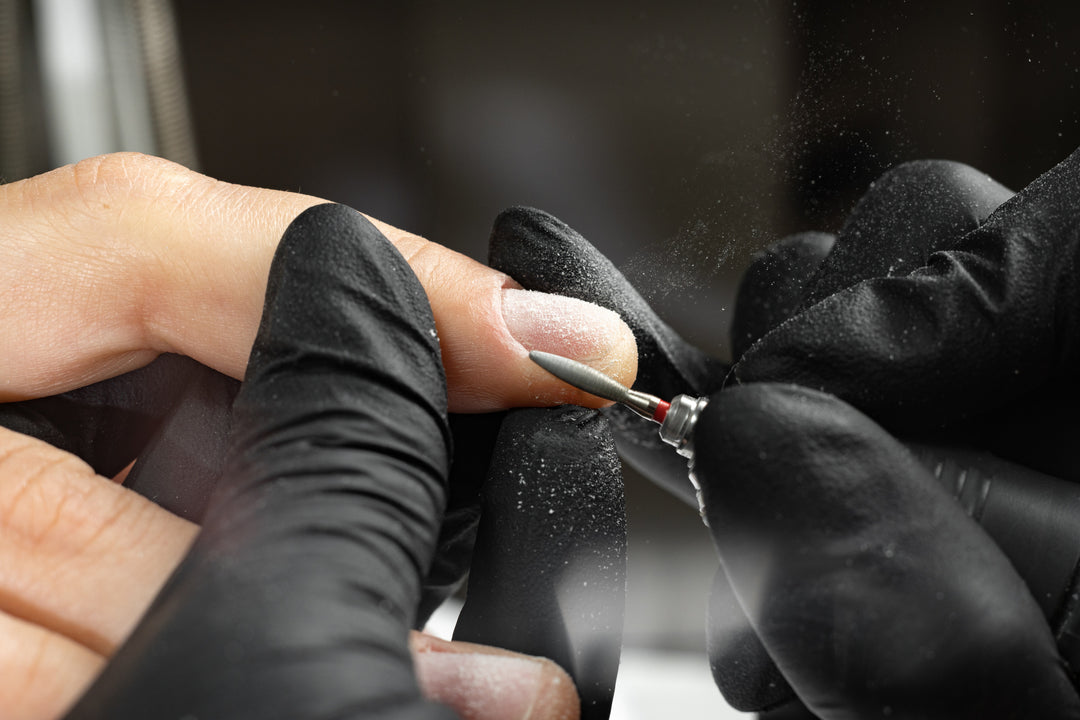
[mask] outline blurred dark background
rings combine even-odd
[[[521,203],[544,208],[575,226],[657,296],[673,323],[722,354],[731,280],[752,252],[794,229],[836,229],[860,192],[885,169],[908,158],[945,157],[969,163],[1017,189],[1070,152],[1080,137],[1079,3],[959,2],[614,2],[480,3],[182,0],[175,2],[202,170],[238,182],[297,190],[336,199],[482,259],[490,223],[500,208]]]
[[[908,159],[935,157],[963,160],[1017,190],[1073,150],[1080,140],[1080,63],[1077,56],[1080,6],[1075,0],[1035,3],[1000,0],[732,2],[552,2],[527,4],[411,2],[176,0],[174,6],[200,169],[224,180],[305,192],[345,203],[483,260],[490,222],[503,207],[521,203],[547,209],[577,228],[627,273],[678,330],[722,356],[736,281],[751,254],[787,233],[805,229],[836,230],[859,195],[884,169]],[[629,640],[675,647],[700,647],[704,597],[716,562],[694,513],[630,477],[631,551]]]

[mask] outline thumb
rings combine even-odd
[[[414,619],[422,575],[430,560],[444,498],[449,449],[444,385],[432,320],[423,291],[397,252],[360,214],[339,206],[322,205],[301,214],[284,235],[271,271],[264,316],[235,408],[232,459],[213,498],[198,540],[133,634],[75,710],[70,718],[172,716],[293,718],[373,714],[411,718],[449,717],[422,700],[407,648],[407,632]]]

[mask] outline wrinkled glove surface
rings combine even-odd
[[[445,409],[445,385],[431,314],[422,288],[396,250],[361,215],[341,206],[323,205],[305,212],[287,229],[272,266],[264,314],[243,385],[234,403],[228,463],[211,497],[198,540],[132,634],[68,717],[75,718],[215,717],[220,718],[284,718],[365,715],[377,717],[453,717],[452,712],[421,699],[405,638],[414,618],[422,579],[432,554],[444,500],[450,441]]]
[[[942,486],[941,455],[917,455],[895,438],[967,448],[981,464],[988,449],[1015,462],[992,465],[995,472],[1025,471],[1046,480],[1074,508],[1077,492],[1031,469],[1074,480],[1076,455],[1065,441],[1076,421],[1064,409],[1075,403],[1076,257],[1080,200],[1080,157],[1074,155],[1016,196],[969,167],[931,162],[904,165],[875,183],[837,237],[811,233],[782,242],[752,265],[741,288],[732,335],[737,362],[722,392],[715,393],[695,432],[695,473],[703,486],[711,529],[723,564],[710,605],[710,653],[716,679],[730,702],[742,709],[786,712],[793,706],[792,689],[820,717],[1079,717],[1080,704],[1058,649],[1076,643],[1064,627],[1071,613],[1062,587],[1058,604],[1036,601],[1013,567],[1021,560],[1040,565],[1041,556],[1009,559],[967,513],[980,510],[954,501],[963,489]],[[537,211],[519,210],[502,222],[530,226],[537,240],[531,248],[538,273],[553,281],[545,289],[583,297],[615,309],[632,304],[625,316],[643,346],[661,351],[643,355],[638,387],[648,392],[705,394],[725,384],[725,368],[709,365],[661,325],[620,275],[574,232]],[[631,461],[669,487],[689,488],[684,468],[648,457],[654,450],[636,429],[620,427],[619,442]],[[987,488],[985,465],[954,471],[953,478]],[[569,267],[547,274],[549,246]],[[1010,528],[1015,537],[1032,528]]]
[[[482,514],[468,581],[468,592],[453,639],[501,646],[555,660],[572,676],[579,691],[582,720],[603,719],[610,715],[620,656],[624,613],[626,558],[626,523],[621,467],[608,421],[601,413],[574,406],[509,411],[502,424],[490,471],[482,492]]]

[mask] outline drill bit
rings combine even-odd
[[[706,397],[698,397],[682,394],[678,395],[668,402],[656,396],[630,389],[596,369],[571,359],[540,351],[531,351],[529,355],[531,360],[554,376],[571,385],[590,394],[622,404],[641,416],[660,424],[659,435],[663,442],[675,448],[680,455],[692,460],[694,452],[692,433],[702,412],[710,400]],[[708,526],[702,490],[692,471],[688,476],[695,492],[702,521]]]
[[[542,351],[531,351],[529,355],[531,360],[550,373],[567,383],[590,394],[625,405],[639,415],[658,423],[663,423],[670,407],[669,403],[658,397],[630,389],[596,369],[574,360]]]

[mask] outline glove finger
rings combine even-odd
[[[1040,609],[1003,555],[910,453],[872,421],[832,396],[797,386],[760,384],[734,388],[713,398],[695,428],[695,472],[703,488],[714,540],[740,603],[776,664],[810,709],[822,717],[878,716],[959,718],[1010,717],[1080,717],[1080,704]]]
[[[923,266],[932,253],[953,248],[964,235],[978,227],[999,206],[1013,195],[1012,191],[971,167],[957,162],[934,160],[919,160],[898,165],[877,180],[855,206],[838,235],[835,246],[808,284],[803,306],[808,306],[855,283],[868,278],[907,274]]]
[[[831,295],[772,331],[746,352],[732,372],[739,382],[791,382],[835,394],[896,431],[925,433],[938,426],[955,425],[1046,388],[1053,387],[1063,402],[1079,394],[1075,369],[1080,352],[1077,273],[1080,210],[1075,193],[1080,184],[1080,151],[1006,202],[980,227],[964,236],[954,250],[934,253],[926,266],[904,276],[873,278]]]
[[[714,681],[729,705],[742,712],[763,712],[796,702],[795,693],[775,664],[738,601],[733,588],[721,567],[715,575],[709,598],[707,618],[707,650]]]
[[[1080,500],[1073,484],[1003,460],[990,453],[937,445],[905,444],[941,486],[996,544],[1021,578],[1049,624],[1061,656],[1071,667],[1077,667],[1080,656],[1076,628],[1080,621],[1076,611],[1077,597],[1071,590],[1075,585],[1080,551],[1075,540],[1080,536]],[[775,707],[794,696],[781,677],[738,603],[724,572],[719,572],[709,599],[709,648],[714,678],[730,704],[743,711],[759,711]]]
[[[146,497],[174,514],[196,523],[202,522],[212,494],[220,480],[227,456],[232,404],[241,384],[232,378],[200,365],[189,382],[184,385],[182,394],[165,416],[140,452],[137,460],[123,482],[126,487]]]
[[[802,306],[807,284],[834,246],[835,236],[825,233],[807,232],[790,236],[778,242],[755,257],[740,280],[731,329],[732,358],[736,361],[760,338],[795,314]]]
[[[480,493],[493,457],[502,421],[506,413],[450,414],[450,425],[453,437],[454,457],[449,476],[447,504],[439,534],[436,552],[424,583],[423,592],[417,619],[417,628],[422,627],[434,612],[463,582],[472,560],[481,513]]]
[[[611,262],[578,233],[556,218],[539,210],[517,206],[502,212],[495,221],[489,245],[489,265],[508,274],[528,289],[564,295],[594,303],[619,313],[632,330],[638,346],[639,360],[636,388],[667,398],[683,393],[701,395],[718,386],[726,372],[726,366],[686,342],[655,314],[648,304]],[[608,411],[615,431],[620,454],[645,475],[696,506],[693,489],[687,480],[685,462],[661,442],[654,428],[622,407],[615,407]]]
[[[638,345],[639,365],[637,386],[665,397],[688,392],[703,394],[716,382],[718,362],[685,341],[655,314],[647,303],[610,261],[578,233],[555,217],[536,209],[516,207],[504,211],[496,218],[489,243],[489,264],[496,269],[509,274],[527,289],[560,294],[591,302],[619,313],[632,330]]]
[[[0,405],[0,426],[40,439],[85,461],[100,475],[111,477],[117,474],[137,456],[161,426],[189,385],[206,375],[217,375],[213,371],[188,358],[176,355],[164,355],[141,369],[59,395]]]
[[[625,597],[626,531],[622,476],[608,421],[603,414],[573,406],[511,411],[504,420],[488,477],[483,489],[482,515],[466,600],[455,631],[455,639],[493,645],[554,660],[575,680],[581,699],[582,719],[601,719],[609,716],[620,655]]]
[[[264,314],[243,385],[234,405],[231,457],[195,545],[136,630],[69,717],[143,718],[161,715],[222,718],[373,717],[452,717],[450,711],[422,701],[406,644],[442,512],[449,450],[445,385],[431,313],[421,286],[397,251],[361,215],[341,206],[323,205],[304,212],[286,231],[271,268]]]
[[[1012,192],[968,166],[945,161],[919,161],[898,166],[874,183],[849,217],[830,253],[827,235],[807,233],[783,240],[753,262],[740,283],[732,328],[733,357],[737,360],[758,339],[806,306],[867,278],[911,273],[934,252],[953,248],[964,234],[980,225]],[[952,429],[960,443],[987,446],[1005,457],[1056,476],[1080,482],[1080,457],[1073,450],[1073,441],[1080,427],[1071,407],[1060,406],[1058,387],[1046,392],[1033,393],[987,421]]]

